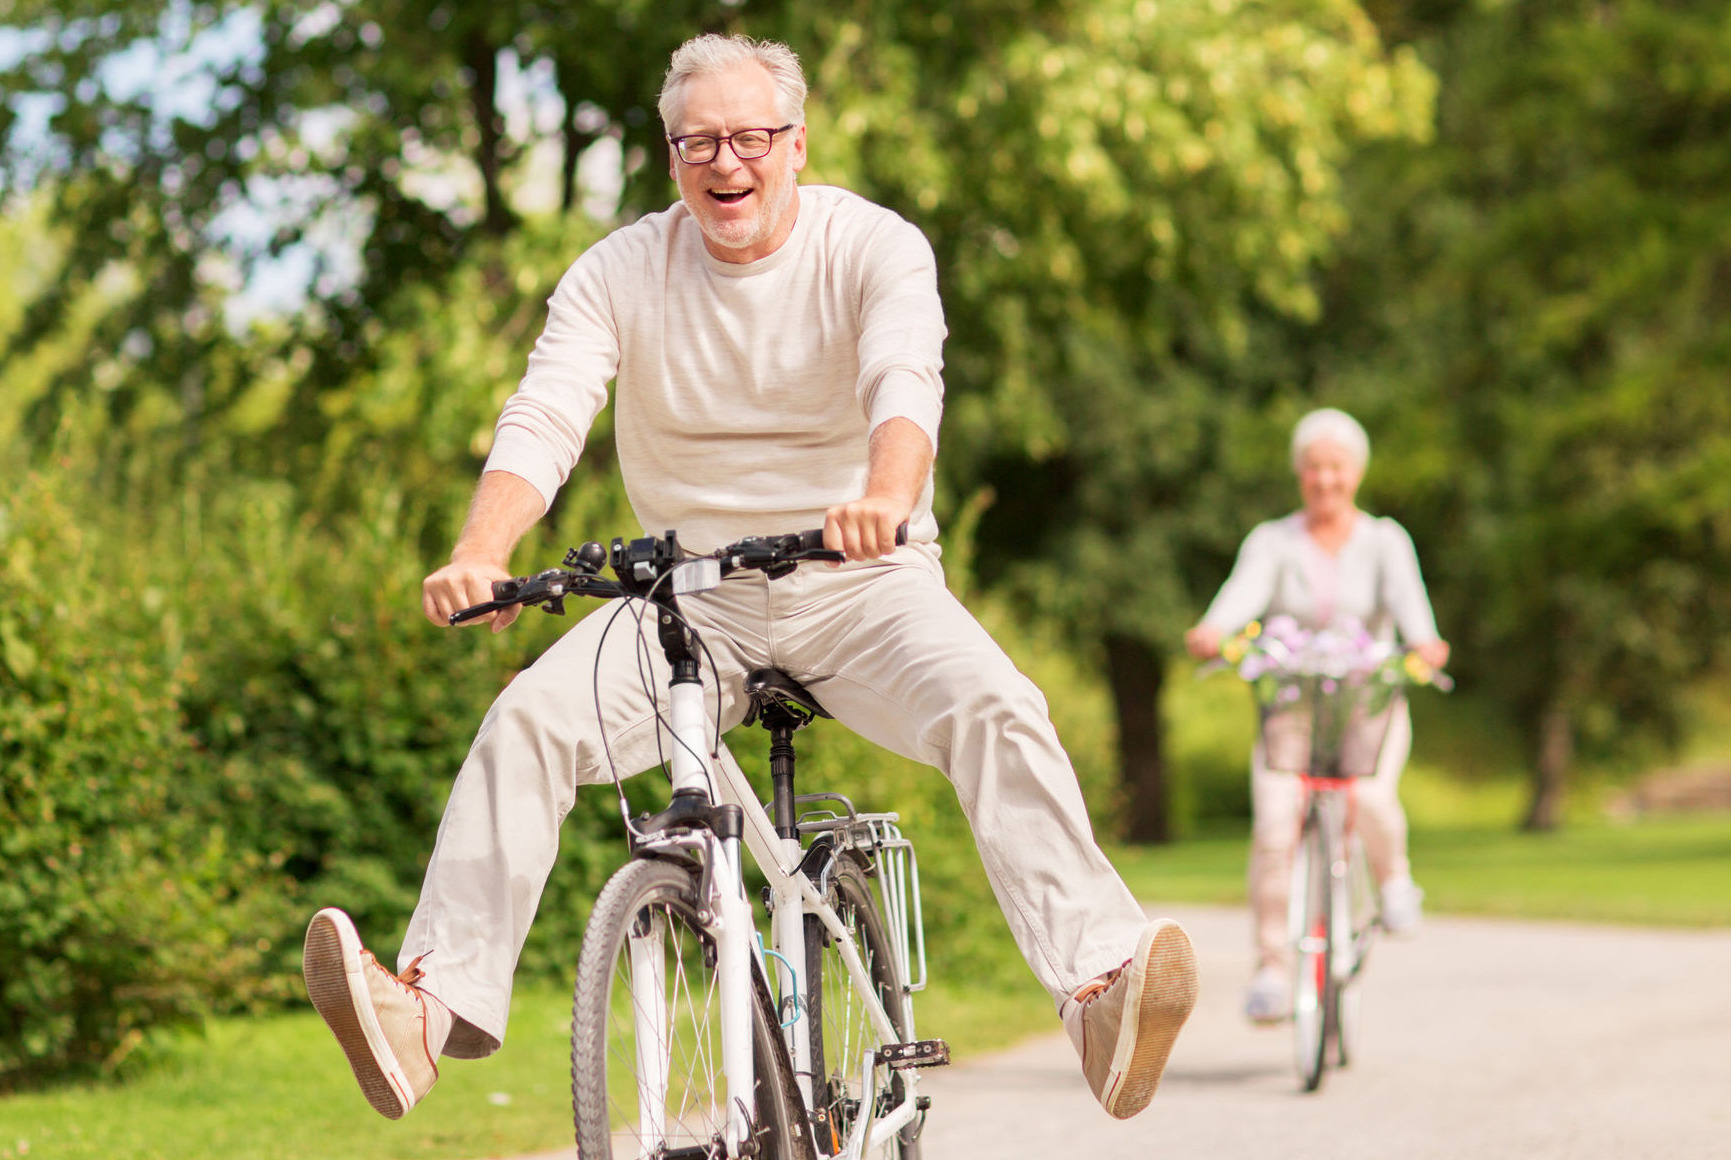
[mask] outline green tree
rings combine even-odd
[[[1731,612],[1720,578],[1731,563],[1731,234],[1731,162],[1721,144],[1731,120],[1731,74],[1723,61],[1731,17],[1721,4],[1637,3],[1546,2],[1389,8],[1382,15],[1395,34],[1414,37],[1441,78],[1437,139],[1422,148],[1389,147],[1354,177],[1365,226],[1330,293],[1336,386],[1401,428],[1399,496],[1416,535],[1441,565],[1435,586],[1463,676],[1507,708],[1528,743],[1534,787],[1523,824],[1543,830],[1558,825],[1570,769],[1579,753],[1608,759],[1675,734],[1681,686],[1720,659]]]
[[[68,4],[21,0],[0,14],[12,53],[0,59],[0,179],[10,214],[35,190],[68,244],[59,271],[0,349],[0,371],[28,365],[95,293],[106,303],[88,338],[106,357],[100,383],[80,363],[44,369],[22,423],[42,438],[70,399],[97,398],[121,422],[144,412],[190,448],[207,436],[211,420],[238,406],[255,425],[261,413],[260,379],[276,394],[272,445],[247,466],[317,472],[329,438],[354,412],[326,406],[326,395],[376,371],[386,329],[413,325],[417,308],[459,292],[485,300],[516,281],[504,246],[523,226],[522,196],[538,146],[556,151],[562,211],[575,212],[578,157],[602,136],[617,138],[623,154],[621,205],[629,212],[666,204],[653,99],[669,50],[693,29],[738,23],[738,10],[691,0],[610,0],[577,6],[516,1],[488,6],[368,0],[343,5],[297,0],[196,4],[181,0],[112,0]],[[292,316],[249,337],[250,374],[212,374],[237,356],[222,316],[231,290],[251,279],[294,279],[284,257],[316,254],[304,304],[289,296]],[[519,68],[536,83],[559,124],[508,132],[501,76]],[[469,257],[481,263],[481,285],[448,283]]]
[[[963,499],[984,484],[996,501],[980,523],[981,572],[1065,625],[1079,646],[1097,655],[1114,689],[1132,838],[1161,841],[1172,834],[1158,703],[1167,657],[1217,578],[1198,562],[1228,555],[1243,530],[1232,515],[1271,490],[1266,464],[1281,462],[1277,429],[1291,415],[1300,367],[1291,332],[1317,320],[1319,274],[1348,225],[1339,172],[1364,141],[1423,134],[1430,122],[1431,78],[1410,51],[1386,52],[1368,18],[1352,3],[1166,3],[1105,0],[1070,4],[969,3],[920,14],[847,4],[812,15],[815,173],[882,197],[924,225],[937,246],[950,330],[944,469],[954,495]]]

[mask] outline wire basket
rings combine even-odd
[[[1304,773],[1318,777],[1362,777],[1374,775],[1392,716],[1404,698],[1404,688],[1393,684],[1313,674],[1285,674],[1257,683],[1265,768],[1279,772]]]

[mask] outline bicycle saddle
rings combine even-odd
[[[751,703],[743,722],[748,725],[761,722],[766,729],[778,723],[789,724],[798,729],[817,717],[827,718],[831,716],[801,683],[782,670],[766,667],[752,670],[746,678],[744,687]]]

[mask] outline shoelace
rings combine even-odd
[[[1112,986],[1129,962],[1127,961],[1104,975],[1083,985],[1074,992],[1073,997],[1075,1001],[1083,1006],[1097,998]]]
[[[371,951],[362,949],[362,956],[419,1001],[422,997],[420,991],[416,984],[425,976],[425,972],[420,969],[419,964],[427,955],[420,955],[413,959],[400,974],[393,974],[380,963]]]

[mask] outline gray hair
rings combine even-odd
[[[1302,417],[1295,427],[1291,442],[1291,458],[1294,471],[1298,468],[1303,453],[1310,445],[1320,439],[1326,439],[1344,448],[1357,462],[1361,469],[1368,466],[1370,452],[1368,436],[1360,423],[1345,412],[1332,408],[1322,408],[1311,412]]]
[[[784,44],[768,40],[755,40],[744,35],[726,36],[709,32],[689,40],[674,51],[658,100],[658,111],[668,133],[676,132],[675,121],[682,112],[682,96],[686,83],[694,77],[719,73],[745,63],[757,63],[769,73],[778,93],[779,115],[783,121],[797,125],[803,124],[807,86],[797,55]]]

